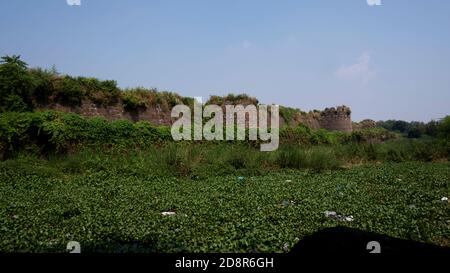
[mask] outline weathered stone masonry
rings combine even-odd
[[[173,121],[170,116],[170,110],[157,104],[149,107],[131,111],[125,110],[123,104],[119,102],[113,105],[107,106],[98,105],[88,100],[84,100],[80,106],[66,106],[58,103],[46,105],[41,105],[37,110],[45,110],[50,109],[59,111],[76,113],[87,117],[100,116],[110,120],[126,119],[132,121],[146,120],[155,125],[171,125]],[[321,128],[334,131],[352,132],[351,111],[349,107],[343,106],[338,106],[337,108],[331,107],[319,112],[311,112],[304,115],[299,114],[288,124],[292,126],[303,124],[314,129]],[[287,124],[280,116],[280,126]]]

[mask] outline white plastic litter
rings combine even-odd
[[[354,217],[351,215],[348,216],[342,215],[337,214],[335,211],[324,211],[325,217],[333,219],[340,221],[345,221],[349,222],[354,221]]]
[[[441,200],[443,202],[448,202],[448,197],[442,197]]]
[[[164,216],[168,216],[177,214],[174,212],[169,211],[168,212],[164,212],[160,213]]]
[[[283,200],[281,204],[282,206],[295,205],[295,201],[291,200]]]
[[[349,221],[349,222],[354,220],[353,216],[351,215],[346,217],[345,216],[345,221]]]
[[[325,216],[325,217],[329,218],[333,218],[337,216],[337,213],[334,211],[326,211],[324,212]]]

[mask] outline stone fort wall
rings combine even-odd
[[[132,111],[127,111],[121,102],[108,106],[104,106],[98,105],[88,100],[83,100],[80,106],[68,106],[56,103],[45,105],[41,105],[36,109],[41,110],[53,110],[76,113],[84,116],[91,117],[97,116],[105,118],[110,121],[115,120],[124,119],[136,122],[137,121],[145,120],[155,125],[171,125],[174,121],[170,116],[171,109],[159,105],[155,105],[145,108]],[[299,114],[288,124],[294,126],[302,124],[314,129],[325,129],[335,131],[352,132],[351,111],[349,107],[344,106],[340,106],[336,108],[332,107],[319,112],[311,112],[304,115]],[[280,116],[280,127],[287,124]]]

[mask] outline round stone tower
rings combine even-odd
[[[352,132],[351,111],[349,107],[343,105],[336,108],[332,107],[333,108],[327,108],[321,112],[320,116],[319,121],[321,127],[328,130],[335,131]]]

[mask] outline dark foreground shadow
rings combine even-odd
[[[374,255],[378,252],[382,255],[399,255],[403,256],[407,255],[420,256],[445,256],[450,257],[450,248],[433,245],[410,240],[405,240],[392,237],[385,235],[360,230],[346,227],[336,227],[332,228],[326,228],[306,237],[296,244],[289,253],[296,256],[318,255],[322,256],[339,255],[351,256],[360,255]]]

